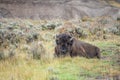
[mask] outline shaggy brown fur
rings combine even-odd
[[[88,58],[94,58],[95,57],[100,58],[100,49],[97,47],[88,43],[83,42],[76,39],[67,34],[59,34],[56,38],[56,42],[57,46],[55,48],[55,53],[58,57],[62,55],[65,55],[69,53],[71,57],[78,56],[80,56]]]

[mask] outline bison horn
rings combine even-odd
[[[75,38],[73,37],[71,37],[70,40],[71,41]]]

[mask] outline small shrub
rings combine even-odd
[[[30,43],[39,39],[40,35],[39,33],[35,32],[28,32],[30,33],[26,33],[25,38],[26,38],[26,42],[29,43]]]
[[[44,30],[52,30],[61,25],[60,23],[49,22],[45,24],[42,24],[41,26],[43,31]]]
[[[80,37],[82,37],[83,33],[83,29],[79,27],[80,28],[76,28],[76,34]]]
[[[103,17],[99,17],[96,21],[102,25],[110,24],[110,23],[114,21],[110,16],[106,16],[106,18],[104,15]]]
[[[46,25],[49,30],[54,29],[55,29],[56,25],[52,23],[53,24],[48,24]]]
[[[15,47],[11,46],[10,46],[6,48],[3,48],[5,47],[0,48],[0,60],[10,58],[14,56],[15,56]]]
[[[29,43],[33,42],[33,37],[29,32],[26,36],[26,42]]]
[[[42,35],[42,39],[45,41],[51,41],[54,37],[54,35],[52,33],[48,32],[49,33],[44,33],[46,34]]]
[[[110,28],[106,28],[106,32],[116,34],[120,31],[115,27],[108,27]]]
[[[32,42],[31,45],[29,52],[29,54],[32,54],[34,60],[35,59],[40,59],[44,58],[44,57],[46,53],[45,49],[42,43],[40,42]]]

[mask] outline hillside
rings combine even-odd
[[[77,19],[81,18],[85,16],[91,17],[104,16],[112,16],[115,20],[118,17],[120,17],[120,0],[0,0],[0,18],[22,18],[39,19]]]

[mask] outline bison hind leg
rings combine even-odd
[[[101,58],[100,49],[98,48],[96,48],[96,56],[99,60]]]
[[[97,56],[98,59],[102,58],[101,57],[100,53],[98,53]]]

